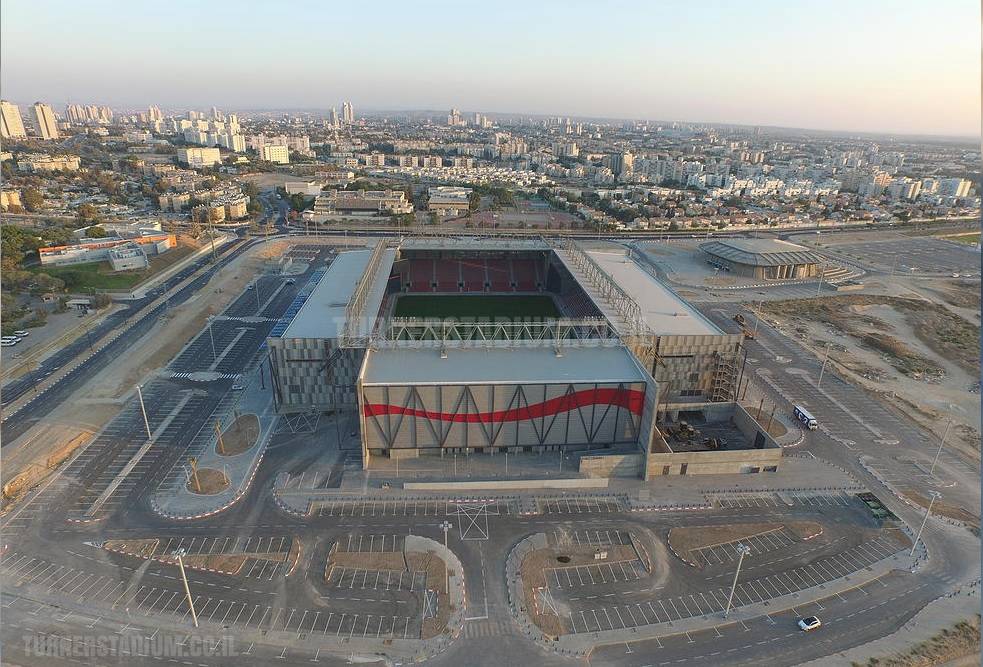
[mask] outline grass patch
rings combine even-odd
[[[395,304],[394,317],[427,318],[440,319],[451,318],[463,320],[508,318],[512,319],[535,318],[543,319],[556,318],[561,315],[551,297],[543,295],[402,295]]]
[[[34,266],[27,269],[33,273],[44,273],[64,281],[67,291],[82,291],[94,289],[109,290],[127,290],[180,261],[194,252],[196,248],[186,245],[179,245],[164,254],[150,257],[148,269],[137,271],[113,272],[108,261],[77,264],[66,266]]]

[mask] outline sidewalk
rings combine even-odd
[[[166,481],[160,485],[151,498],[151,505],[156,513],[166,518],[178,520],[187,520],[213,515],[230,507],[246,494],[259,467],[278,417],[273,411],[272,398],[269,393],[260,389],[259,371],[259,366],[243,376],[242,382],[247,386],[242,392],[230,391],[204,425],[187,450],[175,464]],[[233,455],[222,455],[217,452],[218,438],[214,430],[215,420],[219,419],[223,432],[233,424],[237,415],[256,415],[259,422],[259,432],[255,443],[246,451]],[[221,472],[230,482],[224,490],[213,494],[196,494],[189,489],[190,472],[188,461],[191,456],[197,458],[198,471],[211,470]]]

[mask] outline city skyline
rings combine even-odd
[[[448,13],[449,4],[427,3],[426,12],[393,5],[373,18],[370,42],[359,41],[360,30],[332,33],[332,25],[356,26],[363,18],[355,8],[294,4],[280,14],[304,16],[305,30],[324,29],[325,40],[286,39],[282,47],[247,49],[222,46],[227,34],[212,30],[232,6],[217,2],[204,9],[178,2],[172,10],[185,18],[180,35],[154,19],[151,9],[139,6],[119,17],[109,4],[85,10],[57,2],[43,16],[22,2],[3,4],[3,97],[25,106],[38,100],[56,105],[75,102],[134,107],[156,102],[167,106],[330,110],[349,98],[357,111],[404,111],[457,108],[507,115],[551,115],[798,128],[853,133],[979,136],[980,120],[979,6],[953,1],[925,7],[913,4],[903,13],[890,3],[871,2],[858,9],[842,3],[793,9],[769,2],[742,9],[714,3],[686,9],[625,3],[616,15],[598,15],[590,4],[546,4],[479,14],[472,8]],[[116,26],[115,39],[94,43],[84,36],[109,24]],[[488,48],[478,48],[465,37],[480,20]],[[261,4],[236,4],[239,14],[265,20]],[[43,34],[58,48],[30,49]],[[419,40],[421,29],[440,38]]]

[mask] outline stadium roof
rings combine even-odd
[[[739,264],[755,266],[779,266],[799,264],[816,264],[822,261],[818,255],[804,246],[776,239],[723,239],[701,244],[699,248],[708,254]]]
[[[337,338],[344,329],[347,304],[366,269],[372,253],[370,249],[344,251],[338,254],[283,334],[281,338]],[[373,282],[366,298],[364,313],[377,313],[381,305],[386,285],[386,279]],[[389,269],[385,265],[391,267],[395,254],[394,249],[387,249],[380,269],[388,276]],[[370,326],[371,321],[363,322],[363,328]]]
[[[544,241],[537,239],[524,239],[500,237],[420,237],[406,237],[401,244],[402,248],[412,250],[440,249],[469,250],[477,251],[486,250],[547,250],[551,247]]]
[[[366,385],[433,384],[542,384],[634,382],[645,381],[646,375],[627,349],[621,346],[606,347],[563,348],[563,356],[557,357],[552,347],[478,348],[447,348],[447,358],[441,358],[439,347],[370,349],[363,371],[362,383]]]
[[[639,305],[645,324],[657,335],[723,335],[722,331],[713,324],[689,304],[622,252],[592,250],[586,252],[613,280],[627,294]],[[606,315],[610,308],[599,302],[599,306]],[[617,323],[621,318],[612,319],[612,323]]]

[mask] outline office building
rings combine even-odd
[[[281,164],[289,164],[289,148],[284,145],[263,145],[259,152],[260,160]]]
[[[342,111],[343,117],[343,121],[346,125],[350,125],[354,123],[354,113],[352,103],[349,101],[344,101]]]

